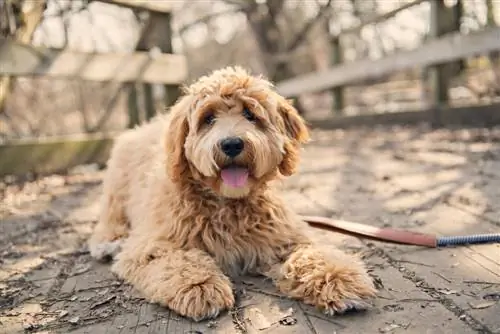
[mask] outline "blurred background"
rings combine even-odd
[[[437,36],[432,27],[431,1],[385,0],[211,0],[190,1],[146,0],[136,2],[160,7],[165,4],[169,8],[167,16],[130,5],[130,1],[52,0],[0,0],[0,27],[2,35],[38,47],[47,47],[73,51],[107,53],[131,53],[135,51],[146,51],[153,55],[163,51],[184,55],[187,63],[187,74],[182,83],[188,83],[214,69],[229,65],[241,65],[268,77],[276,83],[311,72],[321,72],[336,64],[366,59],[376,60],[401,51],[415,49]],[[155,110],[163,110],[173,99],[164,99],[165,88],[160,84],[143,86],[120,82],[98,82],[74,78],[18,75],[2,81],[0,99],[0,140],[104,131],[118,131],[147,119],[149,111],[140,110],[143,104],[154,104]],[[297,107],[310,119],[323,119],[335,113],[346,115],[370,114],[422,109],[430,104],[427,68],[413,68],[367,80],[362,80],[342,89],[342,101],[336,107],[334,99],[336,92],[330,90],[297,95]],[[456,62],[447,81],[450,106],[495,102],[500,92],[497,53],[493,53]],[[443,27],[441,33],[454,32],[469,34],[496,25],[500,18],[500,2],[493,0],[438,0],[449,15],[439,17]],[[140,106],[130,120],[130,105]],[[340,44],[341,51],[334,49]]]
[[[500,0],[8,0],[0,0],[0,333],[181,333],[338,333],[500,333],[500,244],[426,249],[364,241],[341,234],[318,233],[318,241],[362,255],[381,294],[375,303],[376,310],[365,316],[336,317],[332,319],[280,297],[274,306],[275,290],[249,278],[237,287],[238,305],[219,321],[192,324],[163,308],[147,303],[109,271],[109,266],[93,262],[85,246],[100,213],[103,174],[115,136],[167,110],[178,97],[182,86],[213,70],[230,65],[241,65],[274,81],[277,91],[292,100],[311,126],[313,141],[305,146],[300,171],[281,184],[283,199],[299,214],[338,218],[379,227],[390,227],[447,236],[498,233],[500,224]]]

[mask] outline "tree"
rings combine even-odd
[[[0,28],[0,36],[4,37],[9,35],[21,42],[26,43],[30,43],[35,30],[43,17],[43,13],[46,7],[46,0],[0,0]],[[13,78],[9,76],[4,76],[0,78],[0,113],[4,112],[5,103],[13,83]]]

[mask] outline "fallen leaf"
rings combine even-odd
[[[487,294],[483,296],[483,299],[487,300],[496,301],[500,301],[500,293],[489,293],[491,294]]]
[[[23,325],[23,328],[26,330],[31,330],[37,327],[33,324],[31,323],[27,323]]]
[[[214,320],[212,320],[208,322],[207,325],[208,328],[217,328],[218,324],[218,322]]]
[[[67,310],[61,310],[59,313],[59,318],[63,318],[65,316],[69,313]]]
[[[263,330],[268,328],[271,327],[272,323],[267,320],[267,319],[260,310],[254,307],[250,307],[252,308],[247,309],[247,317],[255,328],[259,330]]]
[[[87,272],[91,269],[92,265],[90,264],[82,264],[80,265],[76,265],[75,267],[70,274],[71,276],[75,276],[80,275]]]
[[[449,295],[456,294],[459,292],[455,290],[443,289],[438,290],[436,291],[442,294]]]
[[[296,324],[297,323],[297,319],[293,317],[289,316],[287,316],[279,320],[279,323],[282,325],[287,326],[291,326]]]
[[[474,309],[483,309],[488,308],[496,304],[496,301],[487,301],[489,302],[476,303],[478,304],[469,303],[470,307]]]
[[[401,328],[401,326],[397,324],[391,324],[385,327],[381,328],[378,329],[380,333],[389,333],[393,331],[398,328]]]

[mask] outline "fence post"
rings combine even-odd
[[[139,115],[138,98],[138,94],[137,89],[135,83],[128,83],[127,86],[127,90],[128,92],[127,97],[128,117],[129,119],[128,128],[133,128],[137,125],[139,124],[140,120]]]
[[[154,47],[157,47],[163,53],[173,53],[172,42],[171,13],[157,12],[149,12],[150,16],[147,29],[145,27],[145,33],[137,48],[138,51],[148,51]],[[148,83],[141,84],[142,100],[145,112],[144,119],[148,120],[155,116],[156,112],[156,105],[153,92],[153,85]],[[172,105],[177,99],[179,94],[178,85],[164,85],[164,99],[165,107]],[[133,102],[134,97],[137,102],[137,92],[129,96],[129,109]],[[139,123],[139,117],[138,115],[130,121],[137,120]],[[136,114],[140,114],[138,110]]]
[[[333,112],[338,115],[340,115],[343,113],[344,105],[344,91],[343,87],[336,87],[332,89],[333,99]],[[343,61],[343,53],[340,36],[336,36],[332,42],[332,64],[333,66],[341,64]]]
[[[430,106],[433,112],[431,122],[436,126],[442,125],[443,121],[440,110],[449,103],[449,86],[450,80],[464,68],[464,62],[461,60],[450,63],[435,65],[428,69],[429,86],[431,91],[430,100]],[[431,10],[430,15],[430,30],[429,32],[430,38],[437,38],[448,33],[459,30],[460,26],[460,19],[462,15],[462,4],[460,0],[452,7],[447,8],[443,0],[430,1]]]
[[[165,25],[164,36],[164,40],[160,48],[162,52],[169,53],[173,53],[172,36],[173,34],[171,21],[172,19],[172,15],[173,14],[169,13],[164,14]],[[165,107],[167,108],[174,104],[178,98],[180,94],[179,85],[164,85],[164,99]]]
[[[448,103],[448,79],[445,72],[445,66],[441,64],[430,67],[428,73],[430,92],[430,106],[432,110],[431,123],[437,126],[441,124],[440,108]],[[429,34],[430,38],[438,38],[442,33],[443,21],[441,20],[445,19],[445,12],[446,8],[444,0],[435,0],[430,2],[430,29]]]

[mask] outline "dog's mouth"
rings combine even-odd
[[[220,173],[222,181],[224,184],[233,188],[241,188],[246,186],[248,182],[249,174],[249,170],[247,167],[236,165],[227,165],[221,169],[221,173]]]

